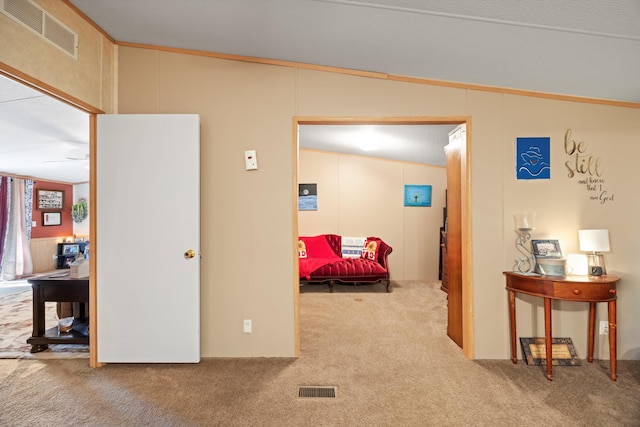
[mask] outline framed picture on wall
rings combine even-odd
[[[430,207],[431,205],[432,185],[405,185],[404,190],[404,206],[409,206]]]
[[[59,212],[43,212],[42,215],[42,222],[43,226],[56,226],[61,225],[61,213]]]
[[[42,210],[62,210],[64,202],[64,190],[53,190],[37,189],[37,209]]]
[[[298,211],[318,211],[317,184],[313,183],[308,184],[299,184],[299,188]]]

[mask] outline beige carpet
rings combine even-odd
[[[446,298],[436,283],[403,282],[393,284],[393,293],[386,293],[380,285],[357,287],[337,286],[333,294],[321,286],[304,288],[300,296],[302,356],[298,359],[263,358],[245,359],[206,359],[196,365],[110,365],[96,369],[89,369],[85,360],[0,360],[0,425],[21,426],[59,425],[88,426],[624,426],[640,426],[640,361],[619,361],[619,381],[613,382],[608,379],[609,361],[585,363],[578,367],[556,367],[554,382],[546,381],[543,367],[514,364],[507,360],[471,361],[464,358],[459,348],[448,339],[445,332]],[[337,398],[297,398],[299,385],[337,386]]]

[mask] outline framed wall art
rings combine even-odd
[[[404,206],[410,206],[429,207],[431,206],[432,186],[430,185],[405,185],[404,192]]]
[[[298,207],[298,211],[318,211],[317,188],[317,184],[313,183],[309,183],[307,184],[299,184]]]
[[[61,225],[61,213],[59,212],[43,212],[42,217],[42,222],[43,226],[56,226]]]
[[[42,210],[62,210],[64,202],[64,190],[53,190],[37,189],[37,209]]]
[[[516,179],[522,180],[550,179],[550,137],[543,137],[533,138],[525,137],[516,139]]]

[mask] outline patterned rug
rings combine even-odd
[[[47,350],[37,353],[30,353],[31,346],[26,342],[32,333],[32,291],[28,290],[8,295],[0,296],[0,359],[15,358],[46,359],[71,358],[89,358],[89,346],[73,344],[51,344]],[[45,325],[46,329],[57,326],[56,302],[45,302],[46,316]]]

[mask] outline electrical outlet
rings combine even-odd
[[[246,333],[252,333],[252,320],[250,319],[244,319],[243,322],[243,332]]]
[[[601,321],[600,323],[600,327],[599,334],[602,335],[608,335],[609,333],[609,326],[608,321]]]

